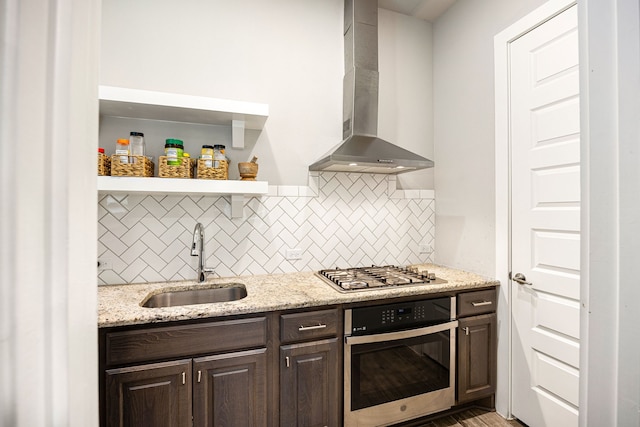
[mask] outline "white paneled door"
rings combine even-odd
[[[512,414],[531,427],[578,426],[579,363],[580,221],[580,147],[577,7],[573,6],[510,43],[511,202],[512,227],[511,238],[513,279],[510,284],[512,295]]]

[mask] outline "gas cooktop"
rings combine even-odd
[[[385,266],[378,266],[351,268],[342,269],[338,268],[334,269],[321,270],[317,274],[339,291],[346,292],[368,290],[374,290],[384,288],[402,286],[410,286],[430,284],[438,284],[447,283],[447,281],[436,277],[434,273],[430,273],[425,270],[419,270],[416,268],[406,268],[390,265]]]

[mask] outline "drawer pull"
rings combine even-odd
[[[285,358],[286,366],[288,369],[290,366],[290,359],[287,355]]]
[[[465,328],[461,328],[464,330],[465,334],[466,335],[468,336],[470,331],[469,328],[470,327],[463,327]]]
[[[312,330],[323,329],[327,327],[327,325],[325,324],[317,324],[319,325],[309,326],[305,326],[301,325],[298,329],[298,331],[307,331]]]
[[[471,304],[473,307],[477,307],[491,305],[494,303],[491,301],[477,301],[475,302],[471,302]]]
[[[200,369],[198,372],[198,377],[197,382],[200,383],[201,381],[201,373],[202,373]]]
[[[186,383],[186,374],[184,371],[182,374],[182,384],[185,385]]]

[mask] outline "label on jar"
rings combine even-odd
[[[213,157],[214,150],[211,148],[207,148],[203,147],[201,150],[201,158],[204,159],[212,159]]]
[[[169,147],[165,149],[165,154],[167,158],[167,164],[170,165],[180,165],[179,154],[179,149],[175,147]]]
[[[116,149],[115,152],[115,154],[120,156],[120,163],[123,164],[127,164],[129,163],[128,158],[129,154],[129,150],[127,149]]]

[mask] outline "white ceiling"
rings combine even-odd
[[[456,0],[378,0],[378,7],[421,19],[429,22],[433,22],[451,6]]]

